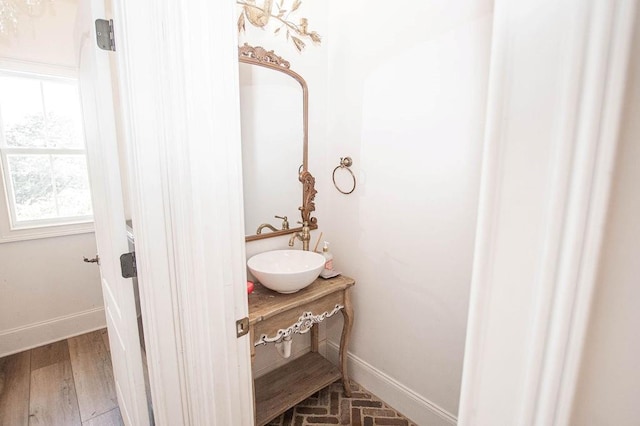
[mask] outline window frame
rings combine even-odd
[[[93,215],[61,219],[46,219],[31,221],[25,221],[17,225],[11,205],[13,187],[7,179],[8,171],[7,155],[18,154],[22,152],[29,154],[63,155],[67,154],[72,155],[83,154],[86,160],[86,140],[83,148],[69,149],[43,148],[17,148],[7,147],[4,143],[4,133],[0,132],[0,190],[0,243],[46,238],[95,232],[94,231]],[[41,80],[63,81],[65,80],[78,82],[78,74],[77,69],[65,67],[19,61],[5,60],[0,60],[0,75],[8,75],[32,77]]]

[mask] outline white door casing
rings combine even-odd
[[[96,18],[104,16],[104,6],[101,0],[80,3],[75,33],[79,64],[79,78],[93,206],[96,237],[104,303],[118,404],[125,424],[145,426],[149,423],[135,301],[133,282],[121,276],[119,256],[129,251],[125,221],[112,92],[108,53],[97,49],[94,22]]]
[[[460,426],[518,425],[563,426],[568,424],[598,262],[615,154],[636,0],[589,1],[579,0],[495,0],[490,83],[479,212],[459,416]]]

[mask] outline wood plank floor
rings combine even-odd
[[[90,333],[54,343],[16,354],[0,358],[0,426],[123,426],[115,392],[107,332],[103,329]]]
[[[104,329],[5,357],[0,359],[0,426],[124,426],[116,398],[107,331]],[[270,422],[269,426],[296,426],[337,424],[358,426],[387,425],[416,425],[385,403],[369,393],[356,383],[352,383],[353,394],[351,398],[344,396],[341,384],[337,382],[323,389]]]

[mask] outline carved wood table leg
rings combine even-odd
[[[314,324],[310,330],[311,336],[310,335],[311,341],[311,352],[317,353],[319,349],[319,326],[318,324]]]
[[[351,397],[351,392],[350,383],[347,370],[347,350],[353,323],[353,309],[350,298],[350,292],[347,288],[344,292],[344,307],[342,311],[344,321],[341,338],[339,354],[340,360],[340,368],[344,390],[347,397]]]

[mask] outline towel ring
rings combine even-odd
[[[333,171],[332,177],[334,185],[339,192],[346,195],[351,194],[355,190],[356,186],[356,178],[353,172],[350,167],[353,163],[351,157],[340,158],[340,163]],[[345,169],[351,174],[353,181],[353,187],[348,191],[344,191],[340,188],[336,182],[335,174],[338,169]]]

